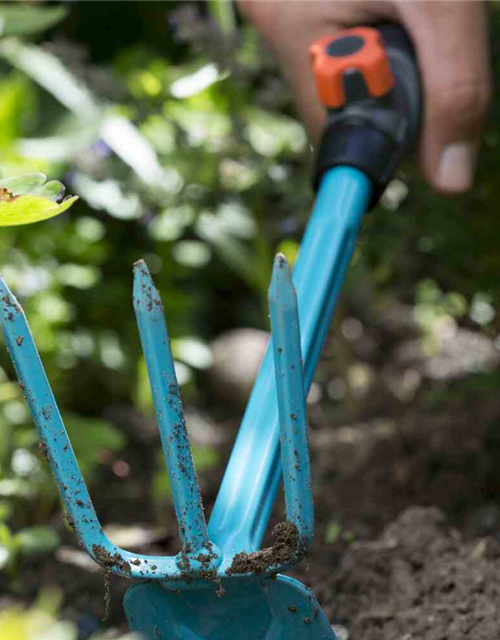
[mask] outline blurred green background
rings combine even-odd
[[[203,379],[212,362],[211,340],[237,326],[268,330],[266,297],[273,254],[281,249],[293,264],[313,197],[310,185],[311,157],[305,132],[294,116],[289,93],[270,54],[260,45],[256,32],[237,18],[230,3],[197,2],[20,2],[0,3],[0,172],[4,177],[37,171],[62,180],[81,199],[68,214],[34,225],[0,230],[0,271],[23,305],[87,480],[96,486],[110,475],[127,475],[116,463],[137,442],[119,423],[123,415],[150,420],[151,402],[131,302],[131,265],[144,256],[162,294],[185,403],[209,411],[221,409]],[[485,132],[476,185],[466,196],[446,199],[430,192],[410,165],[391,184],[379,207],[366,219],[345,290],[340,319],[390,305],[393,300],[410,307],[430,348],[440,349],[434,328],[448,321],[483,334],[499,349],[500,239],[499,127],[500,105],[496,104]],[[59,535],[50,520],[60,507],[47,465],[37,456],[37,437],[4,348],[0,354],[0,565],[3,594],[15,594],[22,565],[30,555],[50,553],[59,543]],[[9,605],[0,610],[0,638],[32,638],[25,629],[28,618]],[[495,80],[500,80],[500,11],[494,5],[491,20]],[[58,593],[41,597],[37,612],[46,611],[45,624],[56,624]],[[210,467],[218,463],[217,447],[206,445],[197,450],[199,464]],[[89,637],[69,622],[57,638]],[[169,489],[157,478],[154,485],[161,499]]]

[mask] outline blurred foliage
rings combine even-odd
[[[158,513],[161,514],[164,510],[164,506],[167,502],[173,504],[172,494],[170,482],[166,472],[165,459],[161,451],[157,451],[156,464],[153,480],[153,498],[158,508]],[[203,474],[203,472],[218,465],[220,461],[220,455],[213,447],[193,445],[192,450],[193,460],[197,474]]]
[[[138,2],[0,3],[0,171],[3,176],[43,174],[59,179],[81,199],[69,212],[37,225],[3,228],[0,237],[0,271],[25,310],[87,481],[97,480],[102,467],[100,453],[125,450],[129,438],[102,415],[115,404],[131,406],[142,415],[152,411],[149,388],[131,303],[131,267],[136,260],[144,257],[162,295],[184,400],[204,400],[197,373],[211,364],[210,339],[226,328],[240,326],[268,327],[266,295],[273,254],[280,249],[293,264],[313,197],[310,185],[311,158],[305,132],[293,115],[290,93],[268,52],[260,46],[256,32],[236,18],[230,3]],[[447,199],[430,192],[410,165],[392,182],[379,207],[367,216],[344,293],[349,308],[366,308],[367,293],[375,304],[383,305],[388,293],[411,305],[425,332],[444,317],[472,326],[494,338],[499,332],[500,217],[497,212],[500,190],[496,172],[500,162],[499,130],[500,106],[497,102],[485,133],[476,187],[466,196]],[[0,349],[0,562],[13,567],[23,557],[17,550],[27,527],[42,526],[58,501],[47,466],[37,455],[37,439],[5,350]],[[159,503],[169,494],[165,472],[157,471],[153,490]],[[194,452],[198,465],[216,465],[218,452],[203,448]],[[500,80],[500,38],[493,38],[494,78]],[[500,8],[492,6],[491,33],[500,34]]]
[[[34,604],[28,608],[12,605],[0,610],[0,637],[10,640],[77,640],[80,634],[77,625],[71,622],[58,620],[57,616],[64,596],[59,590],[52,588],[43,588]],[[117,640],[139,640],[135,634],[130,633],[125,635],[112,635]],[[98,640],[104,637],[102,633],[95,633],[91,637],[87,636],[89,640]]]
[[[5,523],[0,523],[0,569],[5,570],[14,579],[24,558],[36,555],[41,555],[54,551],[60,543],[59,537],[53,529],[48,526],[40,526],[26,527],[22,529],[17,533],[13,534]]]

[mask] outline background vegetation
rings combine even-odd
[[[211,366],[210,340],[231,327],[268,328],[266,294],[273,254],[279,249],[293,262],[312,201],[309,148],[304,130],[294,116],[289,93],[270,55],[260,46],[255,32],[236,18],[229,3],[160,2],[0,3],[0,171],[3,177],[38,171],[63,181],[80,199],[71,211],[52,220],[25,227],[2,228],[0,235],[0,271],[23,305],[91,491],[109,475],[126,473],[116,462],[125,459],[133,440],[119,422],[124,415],[146,420],[152,409],[131,302],[131,264],[144,256],[162,294],[185,403],[207,410],[218,409],[200,374]],[[367,217],[345,291],[341,313],[368,321],[369,309],[389,308],[394,300],[410,306],[431,348],[440,349],[436,327],[451,322],[486,335],[500,349],[499,285],[500,259],[499,107],[496,103],[486,130],[475,189],[461,198],[445,199],[430,192],[409,165],[392,183],[379,208]],[[4,607],[0,609],[0,636],[17,640],[29,637],[72,638],[89,636],[73,623],[56,621],[60,593],[44,590],[27,615],[14,607],[22,564],[33,554],[49,554],[60,542],[53,518],[59,511],[58,498],[47,466],[37,454],[37,437],[5,350],[0,348],[0,570]],[[499,79],[500,12],[493,6],[491,21],[495,80]],[[200,463],[209,467],[218,460],[214,444],[197,451]],[[167,490],[158,478],[154,485],[161,498]]]

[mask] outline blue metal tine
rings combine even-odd
[[[280,446],[285,496],[287,520],[295,524],[299,533],[302,550],[311,543],[313,534],[313,501],[311,485],[306,407],[297,297],[286,260],[282,254],[278,254],[275,259],[271,283],[269,290],[269,304],[271,319],[280,431]]]
[[[144,261],[140,260],[134,266],[134,286],[133,290],[134,306],[149,377],[162,445],[173,496],[174,506],[179,526],[180,539],[184,550],[194,552],[210,547],[200,491],[187,434],[180,396],[161,299]]]
[[[0,276],[0,298],[2,330],[6,344],[28,403],[40,437],[42,452],[48,460],[75,533],[90,555],[106,569],[127,577],[142,578],[147,577],[162,578],[178,575],[178,569],[174,557],[155,557],[156,571],[151,571],[150,556],[128,552],[114,545],[104,534],[77,462],[56,402],[39,356],[22,308]]]

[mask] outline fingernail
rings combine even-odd
[[[438,165],[437,180],[439,187],[448,191],[455,192],[467,191],[472,186],[476,157],[476,145],[470,141],[450,144],[444,148]]]

